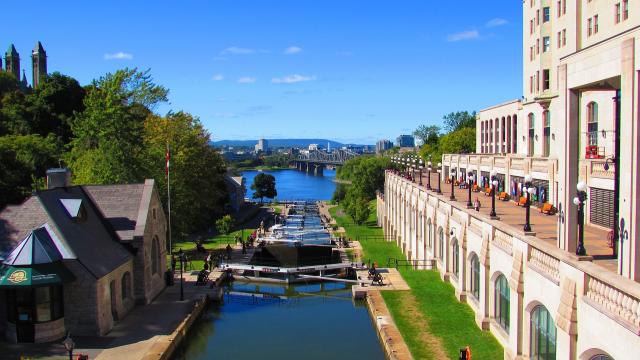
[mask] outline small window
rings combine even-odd
[[[628,0],[623,0],[622,5],[622,20],[627,20],[629,16]]]
[[[549,90],[550,88],[550,70],[548,69],[544,69],[543,72],[543,91],[545,90]]]
[[[540,39],[536,39],[536,54],[539,54],[540,50]]]
[[[122,277],[121,282],[121,296],[123,300],[130,298],[131,294],[131,276],[129,272],[125,272]]]
[[[543,23],[549,22],[550,20],[550,8],[548,7],[544,7],[543,10]]]
[[[561,46],[561,32],[557,32],[557,48],[560,48]]]
[[[587,30],[587,35],[590,36],[592,35],[593,31],[593,27],[592,18],[590,18],[588,19]]]
[[[562,32],[562,46],[565,46],[566,44],[566,29],[563,29]]]
[[[594,15],[593,20],[594,18],[593,22],[594,26],[593,27],[593,32],[594,34],[598,33],[598,15]]]
[[[622,4],[619,3],[615,4],[614,21],[615,24],[618,24],[621,20],[621,5]]]
[[[558,0],[557,3],[557,17],[560,17],[562,13],[561,12],[561,0]]]
[[[152,211],[152,216],[155,221],[157,219],[156,208],[153,208]]]
[[[540,23],[540,10],[538,10],[540,9],[536,10],[536,25],[539,25]]]
[[[566,14],[566,0],[562,0],[562,11],[563,15]]]
[[[550,49],[550,43],[551,41],[549,36],[545,36],[544,38],[543,36],[543,52],[548,52]]]

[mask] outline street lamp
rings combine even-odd
[[[438,183],[437,194],[442,194],[441,187],[441,182],[442,164],[438,162],[437,167],[438,179]]]
[[[182,248],[180,248],[178,254],[179,252],[180,270],[180,301],[184,301],[183,281],[183,276],[184,258],[184,254],[182,250]]]
[[[419,162],[419,185],[421,186],[423,185],[422,178],[422,171],[424,167],[424,164],[422,159],[420,159]]]
[[[523,191],[526,192],[526,200],[525,204],[526,214],[525,222],[523,230],[526,232],[532,232],[530,221],[530,214],[531,198],[535,190],[532,184],[532,179],[531,175],[527,174],[524,179],[526,185],[523,187]]]
[[[67,335],[67,336],[63,342],[63,344],[68,353],[69,357],[69,360],[72,360],[73,356],[73,351],[75,347],[75,342],[71,339],[70,334],[69,332]]]
[[[432,168],[432,162],[430,161],[428,161],[427,166],[428,175],[427,182],[427,188],[428,190],[432,190],[430,182],[430,176]]]
[[[495,194],[497,189],[498,183],[497,178],[497,174],[496,170],[492,170],[490,174],[491,178],[491,182],[492,188],[491,192],[492,198],[492,206],[490,214],[491,219],[497,219],[497,215],[495,209]]]
[[[451,201],[455,201],[456,200],[454,192],[454,188],[455,184],[454,185],[455,179],[456,169],[451,169],[451,190],[450,199]]]
[[[474,177],[473,172],[470,171],[468,174],[468,197],[467,208],[471,209],[472,207],[473,209],[473,205],[471,197],[471,189],[473,185],[474,181]]]
[[[578,207],[578,242],[576,250],[576,255],[582,256],[586,256],[586,250],[584,246],[584,206],[586,202],[587,198],[586,186],[585,182],[581,181],[576,185],[577,191],[577,196],[573,199],[573,203]]]

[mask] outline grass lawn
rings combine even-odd
[[[473,359],[503,359],[503,349],[490,332],[480,330],[475,323],[474,314],[470,307],[455,298],[453,286],[442,281],[437,270],[416,270],[409,268],[399,268],[401,274],[410,287],[412,291],[382,291],[383,298],[415,359],[440,359],[444,352],[450,359],[457,359],[460,347],[471,346]],[[375,201],[372,201],[372,213],[367,223],[361,226],[356,225],[348,216],[341,211],[338,217],[338,207],[331,208],[330,213],[340,226],[344,227],[348,237],[355,238],[360,237],[365,262],[369,260],[377,262],[381,267],[386,266],[388,258],[405,258],[395,243],[382,240],[383,230],[376,226]]]

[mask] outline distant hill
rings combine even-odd
[[[311,144],[317,144],[324,148],[330,143],[332,148],[339,148],[343,146],[356,145],[354,144],[347,144],[325,139],[265,139],[268,141],[269,147],[307,147]],[[249,147],[252,147],[257,144],[257,140],[221,140],[212,142],[212,145],[217,147],[222,146]]]

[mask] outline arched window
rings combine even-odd
[[[471,292],[473,296],[478,301],[480,297],[480,264],[477,255],[473,254],[470,261],[471,275],[470,282],[471,280]]]
[[[481,153],[484,153],[485,140],[484,135],[485,137],[485,133],[484,122],[481,122],[481,133],[480,131],[481,137]]]
[[[514,114],[513,116],[513,120],[512,131],[513,132],[512,139],[513,142],[512,147],[512,151],[513,153],[517,153],[517,142],[518,144],[517,135],[518,135],[517,130],[517,115]]]
[[[129,272],[125,272],[122,277],[121,282],[121,295],[123,300],[126,299],[130,298],[131,294],[131,276]]]
[[[504,275],[499,275],[495,281],[494,308],[494,314],[496,322],[506,331],[509,332],[510,318],[510,291],[507,279]]]
[[[159,241],[157,237],[154,237],[152,241],[151,257],[152,267],[152,274],[156,274],[160,272],[160,258]]]
[[[444,237],[444,232],[442,228],[440,228],[439,231],[439,237],[438,252],[438,256],[441,261],[444,259],[444,242],[445,244]]]
[[[545,110],[543,114],[543,121],[544,127],[543,134],[544,152],[544,156],[547,157],[550,155],[550,128],[551,114],[549,110]]]
[[[459,275],[459,247],[458,243],[456,239],[455,238],[452,242],[452,265],[453,271],[457,278]]]
[[[530,349],[531,359],[542,360],[556,360],[556,327],[550,314],[544,306],[538,304],[531,313],[530,328]]]
[[[534,154],[534,146],[535,124],[535,115],[531,112],[528,116],[528,156],[533,156]]]
[[[588,144],[591,146],[598,146],[598,104],[595,102],[590,102],[587,106],[587,128]]]
[[[599,354],[597,355],[593,356],[588,360],[614,360],[613,358],[605,354]]]

